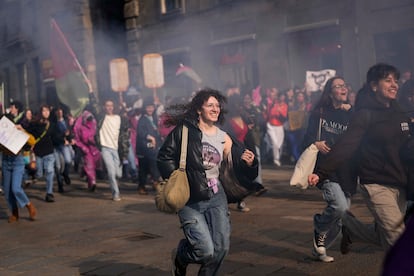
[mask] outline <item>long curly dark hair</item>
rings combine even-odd
[[[224,115],[226,112],[223,108],[224,104],[227,103],[226,97],[222,95],[220,91],[212,89],[207,87],[197,92],[190,102],[186,104],[177,104],[169,106],[166,109],[167,118],[165,122],[165,126],[174,126],[181,123],[185,120],[188,120],[193,122],[197,122],[199,116],[198,112],[202,107],[205,102],[211,97],[216,98],[219,103],[221,107],[220,114],[219,113],[218,123],[221,124],[224,122]]]

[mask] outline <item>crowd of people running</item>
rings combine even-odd
[[[253,181],[257,197],[267,191],[262,182],[261,163],[268,162],[276,169],[286,162],[294,164],[308,145],[315,144],[319,151],[315,171],[309,178],[309,184],[321,190],[327,205],[321,213],[314,216],[314,238],[312,254],[322,262],[333,262],[327,251],[338,236],[342,235],[341,252],[347,254],[354,239],[375,243],[388,251],[404,231],[404,218],[407,214],[406,201],[413,199],[413,190],[408,189],[410,176],[408,166],[414,163],[411,156],[401,158],[401,147],[407,147],[405,154],[411,149],[409,143],[414,117],[414,80],[409,79],[399,84],[399,69],[387,64],[377,64],[368,71],[365,85],[356,94],[343,77],[333,77],[327,81],[322,91],[307,91],[298,87],[281,91],[275,87],[242,91],[239,87],[229,86],[224,93],[206,88],[186,98],[168,97],[163,104],[151,95],[127,104],[108,99],[100,103],[94,93],[90,93],[90,102],[77,118],[73,118],[65,106],[40,105],[39,110],[25,109],[20,101],[12,101],[5,116],[14,122],[17,128],[26,132],[30,138],[17,156],[2,146],[2,182],[4,194],[11,214],[8,220],[11,224],[19,219],[19,208],[27,207],[30,219],[35,220],[37,212],[23,190],[43,176],[46,183],[45,202],[54,202],[54,182],[59,193],[65,193],[65,185],[71,185],[71,174],[78,173],[85,179],[85,184],[90,192],[97,190],[97,177],[108,179],[113,202],[122,200],[118,180],[136,182],[138,194],[144,196],[178,166],[181,133],[177,125],[185,125],[190,129],[187,160],[191,195],[188,205],[178,213],[186,239],[182,240],[173,254],[174,275],[184,275],[188,263],[201,263],[200,275],[216,275],[229,246],[230,227],[227,215],[227,203],[218,178],[220,161],[234,151],[235,144],[242,144],[246,150],[238,151],[236,157],[245,162],[242,172],[258,166],[258,174]],[[375,225],[369,228],[359,222],[350,211],[352,196],[359,190],[375,220]],[[250,210],[242,199],[236,209],[245,212]],[[203,222],[201,226],[186,223],[193,219]],[[393,258],[386,263],[396,263]],[[191,235],[197,232],[197,238]]]
[[[22,178],[16,182],[23,182],[23,187],[27,187],[43,176],[46,182],[45,202],[54,202],[54,183],[57,183],[57,191],[63,194],[65,185],[71,185],[70,173],[78,173],[85,178],[88,189],[93,192],[96,188],[98,177],[108,179],[114,201],[121,200],[118,179],[137,183],[137,191],[139,195],[147,195],[149,186],[156,187],[161,178],[156,162],[158,150],[173,127],[164,124],[167,106],[189,102],[192,96],[176,98],[167,97],[165,103],[161,103],[158,98],[151,96],[134,98],[132,102],[122,103],[110,98],[99,104],[96,94],[91,93],[89,103],[78,117],[74,118],[65,104],[61,102],[55,106],[44,104],[37,110],[25,108],[21,102],[15,100],[10,103],[5,114],[17,125],[33,136],[35,140],[34,145],[26,145],[23,149],[24,172]],[[285,150],[291,155],[290,159],[294,162],[300,154],[300,144],[304,131],[307,113],[311,106],[304,91],[290,89],[281,94],[276,87],[261,91],[240,91],[239,87],[229,86],[224,94],[231,103],[226,107],[230,114],[222,128],[255,153],[260,165],[261,161],[273,163],[277,167],[281,166],[282,147],[292,146]],[[257,188],[256,195],[260,195],[268,190],[262,185],[261,170],[255,181]],[[295,115],[294,129],[289,129],[288,118],[292,111]],[[238,210],[245,212],[250,210],[242,200],[238,205]],[[32,166],[34,159],[36,166]]]

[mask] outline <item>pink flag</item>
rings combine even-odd
[[[186,66],[182,64],[180,64],[179,67],[176,72],[176,76],[183,75],[187,76],[188,77],[194,81],[198,84],[199,84],[203,81],[202,80],[198,74],[190,67]]]

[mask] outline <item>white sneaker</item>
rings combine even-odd
[[[281,165],[281,162],[278,160],[274,160],[274,164],[278,167],[282,166]]]
[[[113,201],[121,201],[121,197],[117,196],[118,197],[113,197]]]
[[[334,258],[325,254],[319,254],[315,249],[315,247],[312,251],[312,255],[318,260],[326,263],[334,262]]]
[[[249,212],[250,210],[250,208],[246,207],[241,207],[243,208],[238,207],[238,209],[237,207],[238,211],[243,212]]]
[[[237,210],[241,212],[249,212],[250,210],[251,209],[247,207],[245,202],[243,201],[242,201],[238,203],[237,206]]]

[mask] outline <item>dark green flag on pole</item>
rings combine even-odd
[[[73,116],[77,117],[86,105],[88,102],[89,91],[91,91],[90,83],[79,62],[60,28],[55,20],[51,18],[50,45],[50,51],[53,64],[53,68],[55,79],[57,95],[60,101],[69,107]]]

